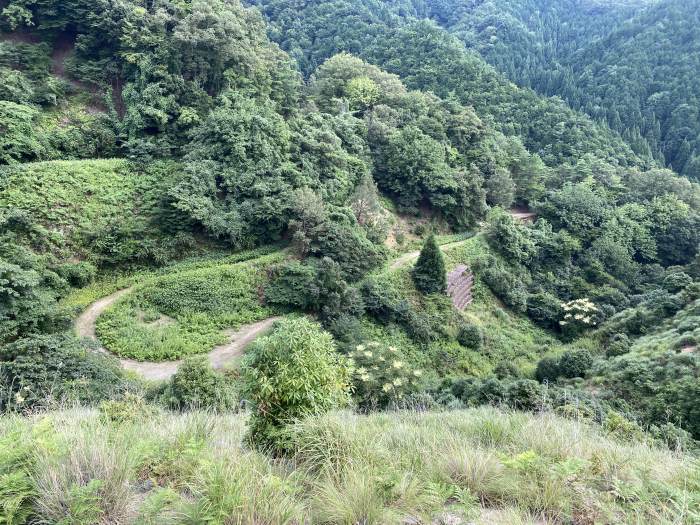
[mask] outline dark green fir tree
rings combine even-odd
[[[444,259],[433,234],[431,234],[426,241],[422,249],[417,262],[412,272],[412,277],[415,284],[418,289],[425,294],[434,293],[445,293],[447,284]]]

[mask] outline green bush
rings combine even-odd
[[[610,358],[625,354],[630,351],[631,343],[628,336],[623,333],[616,333],[609,338],[605,345],[606,356]]]
[[[492,258],[487,261],[482,262],[475,265],[474,269],[482,280],[486,283],[496,296],[500,298],[504,303],[517,312],[525,312],[527,305],[527,291],[522,283],[522,279],[498,265],[498,263]]]
[[[569,378],[584,377],[593,364],[593,358],[590,352],[585,349],[575,349],[564,352],[559,361],[559,372],[562,377]]]
[[[57,272],[73,286],[78,287],[83,287],[92,282],[96,276],[97,268],[92,264],[86,261],[83,261],[75,263],[66,263],[60,266]]]
[[[483,334],[481,329],[476,325],[468,323],[464,323],[460,327],[457,339],[461,346],[478,351],[480,350],[483,344]]]
[[[535,374],[538,381],[543,382],[546,380],[552,382],[560,377],[569,378],[584,377],[593,364],[593,358],[590,352],[585,349],[574,349],[565,351],[561,356],[555,357],[545,357],[540,360],[537,366]]]
[[[218,411],[222,411],[234,408],[237,402],[233,387],[228,381],[225,376],[212,370],[207,357],[203,356],[194,356],[185,359],[171,379],[164,393],[163,397],[168,406],[174,409],[181,410],[206,409]]]
[[[265,287],[265,299],[267,303],[288,306],[293,306],[305,310],[318,308],[319,294],[317,283],[317,273],[314,267],[298,261],[288,261],[271,268],[269,275],[269,282]]]
[[[252,403],[253,411],[250,422],[250,436],[253,443],[259,447],[280,451],[285,448],[284,429],[287,424],[310,415],[318,414],[347,403],[349,398],[350,364],[336,352],[332,337],[321,329],[319,325],[305,318],[284,319],[277,324],[272,334],[257,340],[246,356],[242,368],[242,393]]]
[[[693,280],[689,275],[683,272],[674,272],[668,274],[664,279],[662,285],[666,290],[672,293],[676,293],[679,292],[691,284],[692,284]]]
[[[551,294],[544,292],[542,293],[532,294],[527,297],[527,314],[531,319],[544,328],[552,330],[559,330],[559,321],[562,317],[563,311],[561,306],[561,302],[558,298]]]
[[[368,278],[362,283],[360,290],[366,312],[376,319],[380,323],[386,325],[393,323],[400,325],[414,341],[421,343],[428,343],[440,338],[427,315],[413,307],[398,289],[379,282],[372,278]]]
[[[539,361],[536,368],[535,375],[538,381],[542,382],[546,381],[550,382],[554,382],[560,375],[559,358],[546,356]]]
[[[417,289],[426,294],[437,293],[444,293],[447,286],[445,264],[443,256],[438,246],[434,235],[432,233],[426,241],[411,274]]]

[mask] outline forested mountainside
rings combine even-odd
[[[0,0],[0,521],[8,523],[330,523],[640,523],[697,523],[700,512],[700,352],[700,184],[662,165],[662,159],[599,120],[514,83],[487,62],[497,56],[463,45],[465,19],[482,12],[475,3],[433,5],[405,0],[261,1],[246,7],[237,0]],[[560,35],[617,34],[639,10],[637,3],[592,6],[590,25]],[[534,5],[510,2],[508,15],[536,27]],[[552,12],[551,25],[578,19],[577,5]],[[532,48],[532,63],[547,64]],[[615,49],[612,40],[595,58]]]
[[[698,29],[700,6],[696,1],[677,0],[657,2],[600,2],[561,0],[542,2],[489,0],[476,2],[426,2],[428,14],[518,85],[531,87],[540,94],[560,96],[573,108],[581,110],[619,132],[639,155],[650,155],[680,173],[694,179],[700,178],[700,142],[700,123],[697,70],[700,66],[700,33]]]
[[[463,104],[473,106],[479,113],[492,119],[496,127],[505,134],[518,136],[530,151],[539,155],[547,164],[552,165],[588,155],[623,165],[650,166],[652,158],[634,154],[621,137],[583,115],[572,111],[561,101],[539,97],[529,90],[518,88],[488,65],[477,53],[468,51],[458,39],[421,16],[424,11],[410,2],[386,3],[372,0],[319,2],[288,2],[264,0],[256,3],[270,21],[272,38],[298,62],[303,72],[308,75],[324,60],[340,51],[348,51],[401,76],[410,88],[429,90],[443,97],[454,97]]]

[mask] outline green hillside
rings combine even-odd
[[[373,525],[539,524],[693,524],[700,521],[700,310],[700,188],[679,152],[692,159],[693,116],[694,12],[673,0],[648,2],[335,0],[328,2],[209,0],[98,1],[0,0],[0,522],[10,525],[59,524]]]
[[[111,264],[130,261],[167,260],[183,247],[194,242],[185,225],[174,219],[166,191],[179,177],[178,165],[171,163],[154,164],[144,168],[138,168],[121,159],[104,160],[56,161],[20,164],[0,168],[0,204],[8,213],[16,214],[37,227],[29,236],[28,240],[35,249],[54,255],[61,261],[83,259],[99,264],[107,262]]]

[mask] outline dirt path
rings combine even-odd
[[[247,325],[238,330],[229,333],[230,338],[228,343],[214,348],[208,355],[213,368],[220,369],[237,357],[241,355],[246,346],[269,329],[280,317],[272,317],[261,321]],[[75,321],[75,332],[80,337],[98,341],[95,328],[97,318],[108,308],[122,297],[130,292],[133,288],[128,288],[118,291],[91,304]],[[127,359],[119,359],[123,368],[137,373],[149,380],[165,380],[174,375],[182,361],[152,362],[144,362]],[[111,353],[106,349],[100,346],[99,351],[105,353]]]
[[[237,331],[229,333],[230,338],[228,343],[214,348],[208,355],[213,368],[220,369],[237,357],[241,355],[246,346],[271,328],[274,323],[280,317],[273,317],[245,326]],[[74,323],[75,332],[79,337],[98,341],[95,328],[98,317],[108,308],[134,288],[130,287],[113,293],[96,301],[86,308]],[[182,360],[161,362],[145,362],[128,359],[119,359],[123,368],[137,373],[149,380],[165,380],[171,377],[176,371]],[[420,251],[414,251],[400,256],[390,264],[390,269],[396,269],[419,257]],[[469,238],[439,246],[442,251],[464,244]],[[99,346],[98,351],[111,354],[106,348]]]

